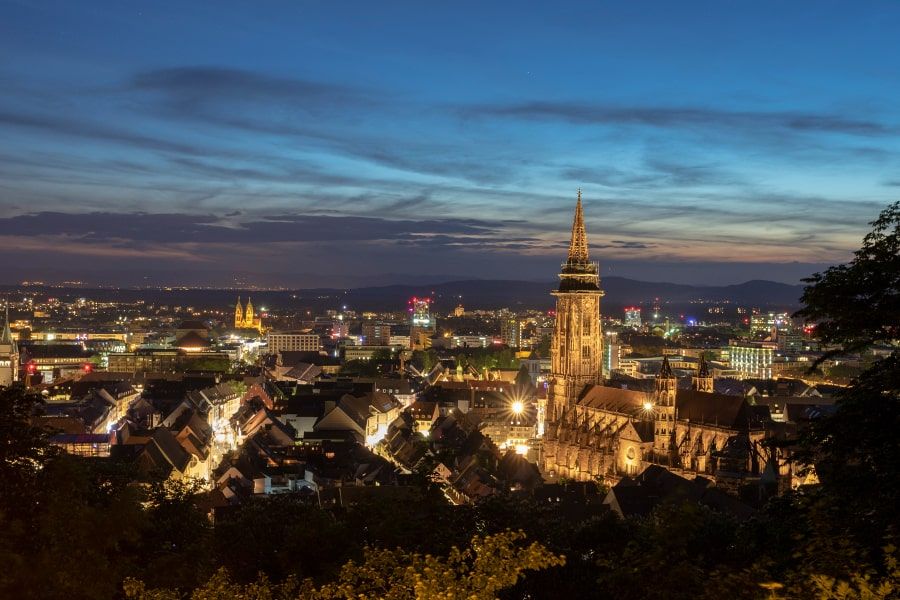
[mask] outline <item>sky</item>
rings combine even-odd
[[[479,278],[552,281],[565,254],[577,189],[582,188],[592,259],[599,261],[602,275],[682,283],[729,284],[758,278],[794,283],[827,265],[847,261],[879,211],[900,194],[900,2],[736,2],[506,2],[176,1],[0,2],[0,282],[80,280],[110,285],[280,286],[294,288],[419,283]]]

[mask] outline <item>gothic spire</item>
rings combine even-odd
[[[670,379],[674,378],[674,375],[668,360],[668,356],[664,356],[661,368],[659,373],[657,377],[659,379]]]
[[[9,322],[9,318],[8,303],[5,309],[5,321],[3,329],[0,335],[0,344],[13,344],[13,338]]]
[[[698,378],[706,378],[710,377],[709,369],[708,364],[703,354],[701,353],[699,361],[698,370]]]
[[[579,187],[577,198],[576,210],[573,223],[572,232],[567,262],[570,263],[583,264],[589,261],[587,240],[586,236],[581,195],[581,190]]]

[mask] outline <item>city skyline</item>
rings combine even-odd
[[[872,220],[900,189],[900,112],[892,101],[900,90],[900,58],[891,51],[900,9],[882,2],[877,10],[853,12],[836,4],[726,6],[572,7],[565,11],[529,6],[518,13],[473,4],[468,11],[405,4],[375,8],[285,4],[269,13],[238,5],[201,6],[112,4],[84,8],[62,3],[5,3],[0,39],[0,76],[5,92],[0,99],[0,246],[6,254],[0,282],[80,280],[129,285],[252,285],[309,288],[482,278],[553,281],[566,240],[576,188],[583,187],[590,246],[604,276],[696,284],[768,279],[791,283],[850,257]]]

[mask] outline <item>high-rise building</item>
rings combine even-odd
[[[2,332],[0,335],[0,386],[8,386],[17,381],[18,377],[19,355],[17,342],[13,337],[9,324],[9,315],[7,306],[5,314],[5,320]]]
[[[391,338],[391,325],[382,323],[363,323],[362,328],[362,334],[365,345],[389,345]]]
[[[625,326],[638,329],[642,327],[641,311],[640,307],[627,307],[625,310]]]
[[[579,189],[567,260],[562,266],[559,287],[552,294],[557,298],[555,327],[551,347],[551,372],[549,394],[548,421],[554,421],[566,410],[586,384],[601,384],[602,337],[600,315],[600,300],[604,293],[600,288],[598,263],[590,262],[585,228],[581,194]]]
[[[511,348],[520,348],[522,344],[522,324],[518,317],[514,314],[507,314],[501,318],[501,339],[503,343]]]
[[[622,347],[617,332],[607,332],[605,341],[603,345],[603,374],[608,377],[612,372],[620,369],[621,356],[622,352]]]
[[[425,349],[427,344],[425,340],[434,334],[436,324],[431,313],[431,298],[423,298],[413,297],[409,303],[409,310],[411,314],[410,321],[410,348],[417,350]]]

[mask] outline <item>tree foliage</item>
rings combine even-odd
[[[485,600],[496,598],[497,593],[516,584],[525,571],[535,571],[565,564],[565,558],[552,553],[536,542],[525,545],[525,534],[521,532],[505,532],[500,534],[473,537],[468,549],[452,548],[447,556],[413,553],[398,548],[394,550],[367,548],[361,561],[350,561],[343,566],[336,581],[317,586],[309,579],[299,586],[295,577],[273,584],[264,574],[254,583],[244,584],[233,581],[225,569],[221,569],[206,583],[191,593],[192,600],[211,600],[239,598],[250,600],[288,599],[317,600]],[[149,589],[140,581],[129,579],[124,583],[125,597],[134,600],[170,600],[180,597],[176,590]]]
[[[900,339],[900,201],[889,205],[872,224],[873,230],[864,237],[863,244],[850,263],[831,267],[823,273],[817,273],[804,281],[808,284],[801,299],[804,306],[796,315],[817,323],[817,336],[825,343],[839,345],[840,349],[832,351],[831,355],[863,349],[877,342]]]

